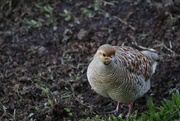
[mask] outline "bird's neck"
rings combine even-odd
[[[112,72],[114,69],[114,65],[115,64],[111,63],[107,65],[105,65],[102,61],[100,65],[99,63],[97,66],[103,73],[108,73],[106,74],[111,73],[112,73]]]

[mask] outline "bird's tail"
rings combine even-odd
[[[153,67],[152,65],[153,73],[154,73],[156,69],[156,67],[159,61],[159,55],[157,53],[149,51],[141,51],[142,53],[150,57],[152,61]]]

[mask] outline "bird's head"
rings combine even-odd
[[[100,59],[105,65],[109,65],[112,61],[116,63],[117,63],[117,61],[115,57],[115,51],[114,47],[108,44],[107,44],[100,46],[99,49],[98,48],[96,55],[97,53],[97,55]]]

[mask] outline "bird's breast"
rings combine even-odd
[[[109,97],[109,96],[108,92],[113,89],[120,85],[120,81],[118,80],[120,77],[120,76],[116,70],[115,68],[111,67],[111,65],[102,67],[98,65],[94,66],[95,65],[90,64],[88,68],[87,74],[88,80],[92,88],[98,93],[103,96],[108,97]]]

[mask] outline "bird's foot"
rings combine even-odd
[[[121,103],[119,102],[118,102],[115,110],[108,112],[105,113],[108,114],[115,114],[116,115],[120,110]]]
[[[126,120],[128,120],[130,115],[129,113],[125,116]]]
[[[119,112],[116,108],[115,110],[107,112],[104,113],[106,114],[117,114]]]

